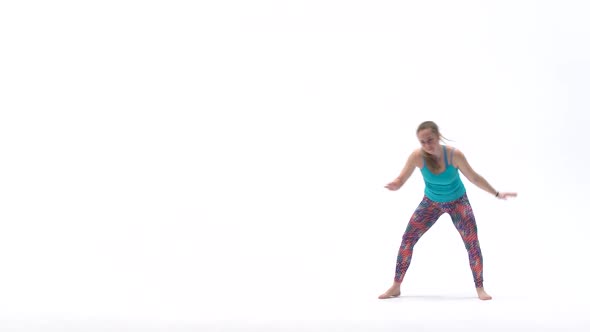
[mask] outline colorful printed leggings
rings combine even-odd
[[[456,200],[442,203],[433,201],[425,197],[416,209],[410,220],[403,236],[397,259],[395,277],[395,281],[402,282],[411,260],[413,248],[422,235],[437,221],[442,214],[447,213],[449,214],[455,227],[459,231],[468,252],[469,261],[476,287],[483,287],[483,261],[477,234],[477,227],[472,209],[466,194]]]

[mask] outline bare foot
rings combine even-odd
[[[385,299],[389,298],[396,297],[400,296],[401,293],[400,288],[400,283],[394,282],[394,284],[384,293],[377,298],[381,299]]]
[[[488,294],[487,294],[483,287],[479,287],[481,288],[476,288],[477,293],[480,300],[490,300],[493,298]]]

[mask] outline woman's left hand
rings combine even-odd
[[[505,200],[509,197],[517,197],[517,193],[515,192],[499,192],[497,196],[498,199],[502,199]]]

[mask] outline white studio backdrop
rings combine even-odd
[[[585,141],[590,67],[588,4],[582,1],[242,1],[146,1],[56,2],[23,1],[0,4],[0,160],[0,307],[4,319],[66,318],[167,319],[175,320],[301,318],[320,306],[319,316],[350,306],[349,299],[374,299],[392,283],[395,255],[408,219],[422,197],[423,183],[418,170],[399,192],[389,192],[382,187],[398,175],[410,152],[418,146],[414,129],[424,120],[435,120],[450,143],[464,151],[473,167],[499,190],[520,192],[518,199],[500,202],[464,180],[478,221],[485,265],[486,288],[495,296],[532,293],[549,282],[563,294],[589,294],[582,283],[588,226],[583,212],[588,159]],[[442,217],[418,245],[404,286],[409,293],[475,296],[465,250],[447,215]]]

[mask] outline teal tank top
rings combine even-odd
[[[467,192],[459,175],[458,169],[448,162],[447,157],[446,148],[443,144],[443,152],[445,164],[445,171],[439,174],[433,174],[426,165],[425,159],[423,162],[423,166],[421,169],[425,184],[425,195],[430,199],[437,202],[447,202],[455,200],[462,196]],[[455,150],[451,150],[451,161],[452,159],[452,155]]]

